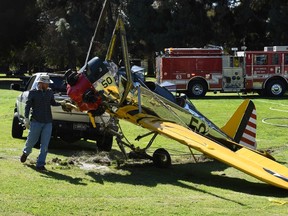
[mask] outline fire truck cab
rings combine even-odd
[[[247,93],[252,92],[256,92],[263,95],[278,97],[283,96],[287,89],[288,85],[288,46],[276,46],[272,47],[265,47],[263,51],[242,51],[238,52],[234,48],[234,55],[225,54],[221,48],[171,48],[165,49],[164,55],[156,56],[156,74],[157,82],[161,83],[165,82],[169,82],[175,85],[178,92],[185,92],[191,97],[198,97],[205,96],[207,91],[222,92],[242,92]]]

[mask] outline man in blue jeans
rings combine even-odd
[[[28,100],[27,98],[25,109],[25,118],[24,122],[27,129],[30,129],[28,135],[22,155],[20,159],[21,162],[24,163],[29,155],[32,151],[32,149],[41,136],[40,145],[40,153],[37,160],[36,165],[36,169],[42,171],[46,171],[45,164],[46,158],[48,151],[48,147],[52,131],[52,119],[51,106],[64,106],[66,105],[65,101],[57,102],[55,101],[53,91],[49,87],[50,79],[49,75],[40,75],[38,82],[37,89],[33,89],[29,91]],[[29,120],[30,111],[31,112],[31,116]]]

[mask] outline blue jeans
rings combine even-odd
[[[40,146],[40,153],[37,160],[36,165],[36,167],[40,167],[45,165],[46,157],[48,152],[48,148],[51,136],[52,130],[52,123],[42,123],[32,120],[30,123],[30,128],[23,152],[27,155],[29,155],[32,151],[32,149],[37,142],[41,135]]]

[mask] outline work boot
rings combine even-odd
[[[24,163],[26,160],[28,156],[27,154],[23,153],[21,157],[20,158],[21,163]]]
[[[36,166],[36,170],[39,171],[46,171],[48,170],[44,167],[46,166]]]

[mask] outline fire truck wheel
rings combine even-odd
[[[193,97],[204,97],[207,91],[207,86],[203,81],[199,80],[195,80],[189,83],[188,92],[187,91],[188,96]]]
[[[286,90],[286,87],[283,81],[279,80],[273,80],[269,82],[266,87],[266,92],[268,96],[277,97],[283,96]]]

